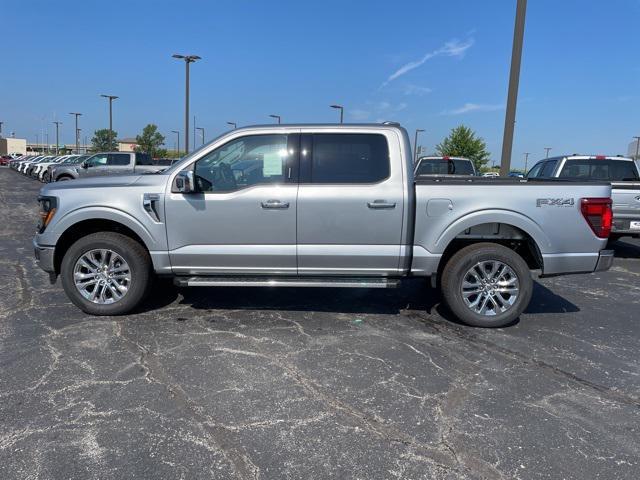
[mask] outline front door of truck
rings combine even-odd
[[[298,200],[298,271],[300,275],[360,275],[386,276],[398,274],[403,221],[404,195],[399,141],[393,132],[375,133],[337,131],[333,133],[303,133],[301,148],[301,170]]]
[[[108,165],[108,153],[98,153],[89,158],[78,168],[79,175],[82,179],[82,177],[90,177],[107,175],[109,166]]]
[[[166,199],[166,212],[167,234],[173,273],[184,275],[296,274],[296,225],[299,134],[272,134],[239,136],[211,151],[185,169],[193,169],[196,193],[168,193]]]

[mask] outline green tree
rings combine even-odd
[[[91,140],[92,145],[91,150],[97,152],[113,151],[117,150],[117,144],[116,140],[117,136],[117,132],[106,129],[102,129],[100,130],[96,130],[92,139]]]
[[[489,160],[490,155],[486,148],[486,144],[483,139],[479,137],[469,128],[463,125],[461,125],[452,129],[450,133],[441,143],[436,146],[436,152],[442,156],[455,156],[467,158],[473,161],[477,171],[481,171]]]
[[[143,152],[148,154],[155,158],[159,157],[161,153],[167,152],[165,150],[161,150],[160,146],[164,145],[165,137],[158,132],[158,127],[154,124],[149,124],[143,128],[142,135],[137,135],[136,138],[137,145],[134,149],[138,152]]]

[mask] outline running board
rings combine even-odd
[[[174,277],[174,284],[183,287],[190,286],[217,287],[320,287],[343,288],[396,288],[399,283],[399,279],[389,278],[369,278],[363,277],[355,278],[347,277],[343,278],[337,277],[325,278],[313,277],[309,278],[301,277],[226,277],[195,276],[191,277],[183,277]]]

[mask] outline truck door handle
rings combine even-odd
[[[261,205],[263,209],[285,209],[289,208],[289,203],[278,200],[269,200],[261,202]]]
[[[375,200],[375,201],[367,203],[369,209],[393,209],[397,206],[395,202],[388,202],[384,200]]]

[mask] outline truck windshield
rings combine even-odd
[[[638,172],[633,161],[621,159],[568,159],[565,163],[559,176],[561,178],[581,179],[588,180],[619,181],[633,181],[639,179]]]
[[[435,159],[421,159],[415,174],[418,175],[474,175],[474,173],[472,162],[468,160],[437,158]]]

